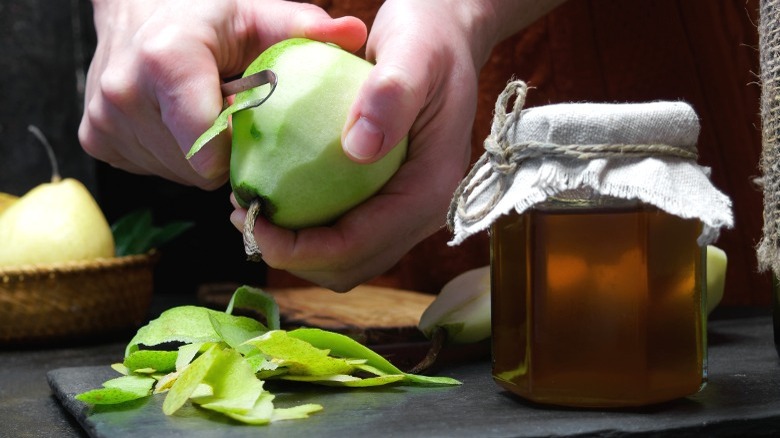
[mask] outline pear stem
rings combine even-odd
[[[250,203],[244,223],[243,230],[243,237],[245,253],[247,254],[247,260],[257,262],[262,261],[262,254],[258,246],[254,237],[254,229],[255,223],[261,211],[261,202],[259,198],[255,198]]]
[[[425,357],[408,372],[412,374],[419,374],[433,366],[446,341],[447,335],[446,330],[441,327],[436,326],[431,334],[431,345]]]
[[[61,178],[57,161],[52,147],[40,129],[33,125],[28,125],[28,131],[32,133],[39,141],[44,147],[46,151],[50,161],[52,167],[52,171],[51,182],[54,183],[59,182]]]

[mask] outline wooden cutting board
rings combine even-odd
[[[289,329],[302,326],[315,327],[346,334],[367,345],[379,345],[426,341],[417,328],[420,317],[436,296],[412,291],[367,285],[361,285],[346,293],[338,293],[319,287],[263,289],[273,295],[280,308],[280,317],[283,327]],[[226,308],[230,298],[238,286],[234,284],[208,284],[199,289],[198,300],[202,305],[220,310]]]

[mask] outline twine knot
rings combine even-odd
[[[483,217],[498,201],[503,190],[499,190],[487,209],[474,215],[470,215],[465,211],[466,201],[477,186],[491,176],[488,171],[477,181],[472,181],[476,173],[486,162],[490,162],[490,167],[501,175],[500,181],[503,188],[506,179],[511,177],[516,171],[519,161],[515,159],[515,155],[508,138],[509,129],[519,121],[526,97],[528,87],[525,82],[518,80],[509,82],[496,101],[493,120],[492,133],[484,142],[485,152],[475,164],[456,190],[446,220],[451,231],[454,227],[455,214],[468,220],[475,220],[477,216]],[[511,113],[507,114],[507,107],[512,96],[515,98]]]
[[[494,110],[493,128],[494,134],[489,136],[484,143],[484,148],[493,169],[502,174],[513,174],[517,167],[517,160],[513,158],[514,152],[508,138],[508,132],[519,120],[524,106],[528,87],[524,81],[510,81],[497,99]],[[514,97],[514,103],[511,111],[508,115],[506,110],[512,97]]]

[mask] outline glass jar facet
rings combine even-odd
[[[492,288],[493,378],[504,388],[535,402],[573,406],[613,407],[646,405],[679,398],[698,392],[706,380],[706,312],[702,292],[705,276],[705,251],[696,242],[701,230],[700,221],[683,219],[647,205],[612,198],[582,199],[549,200],[522,214],[511,213],[498,219],[491,227],[491,274]]]

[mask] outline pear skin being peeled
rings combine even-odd
[[[342,149],[341,136],[349,109],[372,68],[372,64],[334,45],[297,38],[280,42],[264,51],[247,69],[244,77],[269,68],[276,74],[277,84],[273,93],[262,105],[233,114],[232,123],[233,130],[230,169],[230,181],[236,199],[241,206],[248,207],[253,200],[260,199],[261,213],[274,224],[289,229],[297,229],[328,224],[376,193],[394,174],[406,157],[407,141],[406,137],[387,155],[375,163],[363,164],[352,161]],[[237,94],[235,103],[261,98],[269,93],[269,84]]]

